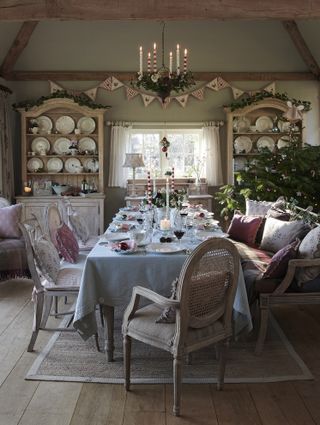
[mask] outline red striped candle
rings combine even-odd
[[[147,71],[149,75],[151,72],[151,54],[152,53],[148,52],[147,63]]]
[[[147,200],[149,207],[152,203],[152,197],[151,184],[151,180],[150,171],[148,171],[147,174]]]
[[[174,167],[172,167],[171,182],[171,187],[172,193],[175,189],[175,185],[174,176]]]

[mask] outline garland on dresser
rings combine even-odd
[[[40,98],[33,100],[29,100],[23,101],[13,104],[13,108],[16,110],[22,108],[26,111],[31,109],[36,106],[41,106],[46,100],[53,99],[57,99],[66,98],[71,99],[80,106],[86,106],[93,109],[101,109],[110,108],[110,106],[99,104],[94,102],[89,96],[84,93],[78,94],[73,94],[66,90],[58,90],[53,92],[47,96],[41,96]]]

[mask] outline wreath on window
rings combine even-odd
[[[160,144],[162,152],[164,152],[166,157],[168,156],[168,149],[170,145],[170,143],[167,139],[166,137],[163,137],[161,141],[160,140]]]

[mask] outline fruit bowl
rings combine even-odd
[[[68,185],[53,185],[52,188],[57,195],[63,195],[61,194],[67,191],[72,187]]]

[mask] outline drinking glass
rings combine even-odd
[[[174,221],[173,226],[174,233],[177,238],[179,242],[180,247],[181,245],[181,239],[185,233],[186,231],[186,229],[184,225],[183,220],[180,214],[176,214]]]

